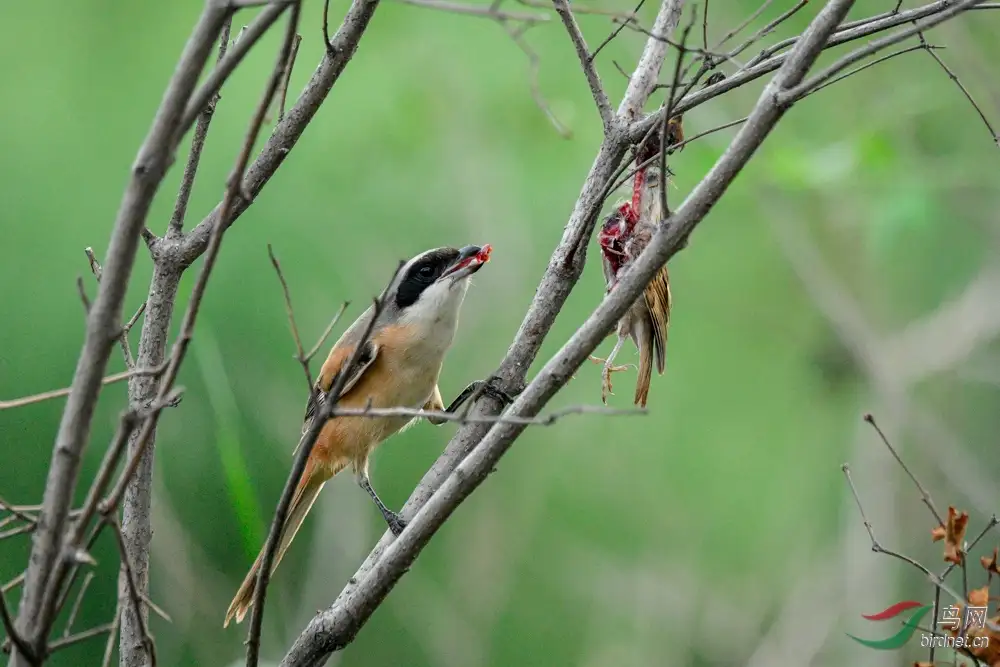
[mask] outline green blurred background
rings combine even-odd
[[[843,632],[879,639],[891,630],[860,619],[904,598],[929,599],[929,588],[897,562],[873,554],[839,466],[848,460],[880,540],[938,567],[941,551],[926,538],[933,523],[907,478],[859,416],[872,409],[939,504],[968,508],[975,532],[998,505],[994,451],[1000,365],[993,340],[1000,329],[1000,191],[996,176],[1000,153],[971,106],[926,53],[915,52],[870,69],[794,107],[670,267],[675,301],[666,375],[653,378],[648,417],[575,417],[525,433],[489,480],[449,521],[353,643],[329,664],[470,667],[493,665],[910,665],[917,649],[885,654],[858,647]],[[152,620],[161,665],[227,665],[242,659],[245,626],[221,630],[225,608],[262,542],[297,440],[306,391],[265,244],[273,243],[290,284],[304,338],[314,341],[343,299],[354,302],[345,321],[355,318],[398,260],[434,246],[492,242],[493,262],[475,278],[440,386],[446,398],[494,370],[508,348],[601,141],[599,121],[572,47],[554,12],[509,3],[509,9],[550,15],[525,35],[539,59],[539,90],[572,138],[562,139],[531,96],[529,61],[496,22],[385,1],[342,79],[283,167],[226,237],[181,379],[186,398],[162,418],[156,453],[151,594],[174,621]],[[132,160],[202,3],[39,2],[1,2],[0,231],[3,239],[0,398],[12,398],[69,384],[85,322],[74,280],[81,275],[93,295],[84,246],[102,256]],[[269,589],[263,656],[276,662],[314,612],[330,603],[384,530],[382,518],[349,476],[329,484]],[[223,90],[190,208],[189,228],[217,202],[278,45],[278,32],[263,41]],[[14,503],[38,503],[63,400],[0,412],[0,496]],[[929,33],[990,118],[1000,117],[1000,91],[995,74],[1000,16],[976,11]],[[456,429],[421,424],[382,447],[373,466],[373,481],[391,507],[400,505]],[[531,375],[555,352],[603,296],[603,279],[592,249],[588,268],[549,336]],[[677,203],[722,153],[734,129],[695,142],[672,160]],[[687,114],[688,136],[748,113],[765,79]],[[90,479],[125,403],[126,387],[116,384],[103,392],[83,472]],[[612,61],[631,71],[645,37],[627,29],[597,60],[615,105],[626,85]],[[300,91],[322,53],[319,2],[307,2],[290,100]],[[110,577],[94,583],[75,626],[80,629],[110,620],[116,602]],[[549,407],[600,402],[599,366],[587,364]],[[710,6],[710,43],[757,8],[752,0]],[[25,563],[30,541],[23,536],[0,542],[0,581],[17,575]],[[148,224],[163,233],[179,180],[180,160],[162,186]],[[104,643],[100,638],[55,655],[51,665],[98,664]],[[125,309],[130,313],[144,300],[152,267],[141,248]],[[578,17],[592,48],[612,29],[607,16]],[[95,552],[102,575],[116,571],[117,557],[109,539]],[[627,407],[635,375],[618,374],[613,404]],[[809,6],[771,39],[796,34],[820,8]],[[858,1],[850,19],[886,11],[894,2]],[[792,5],[775,2],[743,37]],[[586,6],[628,12],[625,1],[597,0]],[[182,306],[195,280],[191,269],[182,283]],[[648,2],[640,17],[649,26],[656,9]],[[335,1],[330,14],[339,21],[347,4]],[[123,368],[116,349],[108,372]]]

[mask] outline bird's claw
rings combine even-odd
[[[386,521],[390,530],[396,538],[402,533],[408,522],[401,517],[398,513],[390,512],[386,517]]]
[[[513,403],[516,396],[522,392],[519,391],[513,392],[513,394],[507,392],[501,389],[496,385],[502,381],[500,377],[496,375],[492,375],[485,380],[482,385],[483,388],[482,393],[503,403],[508,406]]]
[[[607,360],[598,358],[590,354],[589,359],[595,363],[604,364],[602,371],[602,403],[607,405],[607,395],[614,395],[611,377],[612,373],[628,370],[630,366],[634,366],[634,364],[627,364],[615,366],[608,364]]]

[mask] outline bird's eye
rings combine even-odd
[[[429,265],[425,265],[420,268],[418,272],[421,278],[429,279],[433,277],[434,273],[434,268]]]

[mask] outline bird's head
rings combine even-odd
[[[386,317],[399,323],[416,323],[451,325],[455,324],[472,275],[489,261],[492,247],[488,244],[482,246],[471,245],[458,249],[451,247],[436,248],[423,252],[406,262],[399,272],[387,295],[386,302]]]

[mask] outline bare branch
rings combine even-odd
[[[200,111],[192,140],[187,162],[182,177],[181,183],[167,231],[167,238],[175,238],[181,235],[189,201],[212,119],[216,108],[221,96],[217,89],[206,105]],[[216,67],[222,61],[226,54],[228,48],[231,30],[232,16],[228,16],[224,24],[220,35]]]
[[[264,605],[272,567],[279,543],[281,530],[287,516],[297,486],[319,434],[329,420],[349,378],[363,355],[390,288],[403,265],[402,261],[396,268],[381,295],[373,301],[370,317],[360,338],[341,372],[337,374],[332,385],[300,438],[292,468],[288,476],[269,529],[268,537],[262,550],[252,601],[250,625],[247,642],[246,667],[257,667],[259,659],[260,639]]]
[[[73,387],[67,387],[20,398],[4,401],[0,400],[0,410],[4,410],[21,407],[69,395]],[[107,376],[100,381],[101,386],[108,385],[139,376],[157,376],[165,370],[165,365],[154,368],[136,368]]]
[[[297,34],[294,39],[286,68],[282,79],[279,93],[278,110],[278,122],[284,119],[287,97],[287,93],[291,75],[296,59],[302,36]]]
[[[242,197],[243,193],[256,197],[290,152],[357,50],[360,40],[379,3],[379,0],[352,0],[352,4],[336,34],[330,39],[327,52],[298,100],[274,129],[261,152],[247,170],[237,196],[229,208],[230,225],[252,204]],[[187,266],[205,253],[213,228],[219,219],[222,207],[221,203],[185,236],[181,250],[181,258]]]
[[[26,641],[41,655],[48,625],[38,618],[44,588],[57,558],[59,541],[64,532],[105,368],[113,345],[119,334],[122,304],[136,254],[139,237],[152,201],[170,161],[173,147],[178,137],[177,123],[190,96],[229,11],[226,7],[211,2],[206,5],[188,41],[150,129],[139,151],[117,215],[98,293],[88,316],[87,332],[56,439],[43,498],[43,519],[34,537],[18,624],[29,636]],[[12,664],[18,665],[18,648],[12,658]]]
[[[82,276],[77,276],[76,282],[77,290],[86,314],[90,315],[91,303],[86,291]]]
[[[305,357],[305,362],[308,363],[313,359],[326,341],[334,328],[351,303],[345,300],[314,346]]]
[[[632,123],[638,116],[655,86],[666,55],[668,44],[652,36],[648,41],[630,81],[623,99],[618,109],[618,116],[628,123]],[[683,6],[683,0],[666,0],[661,3],[660,9],[652,27],[652,33],[658,36],[670,37],[679,22]]]
[[[128,339],[128,335],[132,327],[146,307],[144,302],[120,333],[119,340],[126,366],[126,368],[130,369],[134,368],[135,364]],[[85,251],[91,270],[99,284],[103,273],[102,268],[95,255],[91,247],[86,247]],[[78,279],[78,286],[81,296],[84,301],[85,308],[89,313],[89,303],[86,296],[83,285],[82,280]]]
[[[296,359],[302,367],[307,381],[307,391],[312,392],[314,387],[310,369],[310,363],[329,336],[350,303],[344,302],[309,353],[304,352],[294,313],[289,289],[279,262],[273,252],[272,246],[268,243],[268,252],[272,265],[276,272],[282,288],[286,313],[296,347]]]
[[[824,82],[832,78],[839,72],[870,55],[920,33],[964,11],[969,7],[983,0],[961,0],[950,7],[932,16],[915,22],[913,26],[890,35],[871,42],[865,47],[858,49],[843,57],[819,73],[795,87],[782,93],[782,102],[790,101],[799,99]]]
[[[313,382],[311,374],[296,322],[289,289],[281,268],[280,264],[273,251],[272,245],[268,243],[267,247],[270,260],[276,272],[282,288],[285,307],[296,349],[296,358],[303,367],[307,383],[307,391],[312,391],[313,387]]]
[[[773,0],[765,0],[752,14],[734,28],[725,34],[715,48],[719,48],[736,35],[741,32],[761,15],[769,7]]]
[[[628,416],[649,414],[646,409],[619,409],[602,406],[579,405],[560,409],[549,414],[536,417],[502,416],[481,416],[469,417],[467,414],[425,410],[416,408],[373,408],[369,407],[359,409],[335,408],[330,415],[334,417],[367,417],[374,418],[396,416],[420,418],[430,418],[461,423],[535,425],[550,426],[566,415],[585,414],[594,414],[606,416],[628,415]],[[466,403],[466,407],[472,404],[472,398]]]
[[[529,85],[532,97],[539,109],[543,112],[559,135],[565,139],[572,138],[572,133],[555,115],[541,91],[539,80],[540,61],[537,54],[526,41],[523,36],[524,29],[511,27],[501,20],[500,24],[515,44],[524,54],[528,60],[529,74]]]
[[[8,638],[28,663],[33,665],[40,664],[33,647],[23,638],[16,627],[13,619],[10,614],[4,595],[0,592],[0,619],[1,620]]]
[[[758,78],[781,67],[790,54],[772,55],[777,51],[797,43],[798,38],[791,38],[766,49],[748,63],[742,70],[716,83],[685,95],[678,103],[674,114],[683,114],[707,101]],[[823,48],[827,49],[881,32],[925,17],[934,16],[957,6],[955,0],[935,0],[937,1],[913,9],[896,13],[888,12],[847,24],[830,37]],[[635,142],[639,141],[658,120],[663,108],[646,116],[632,126],[629,137]],[[973,9],[978,5],[962,2],[963,10]]]
[[[122,574],[131,604],[132,612],[140,630],[138,640],[142,642],[150,667],[156,667],[156,655],[154,639],[149,631],[141,601],[139,589],[121,527],[116,516],[112,514],[105,516],[105,522],[111,526],[116,538],[122,566]],[[125,635],[123,631],[123,640]]]
[[[101,663],[101,667],[109,667],[113,651],[115,639],[117,636],[120,625],[121,615],[121,607],[116,605],[114,618],[112,624]]]
[[[864,414],[864,421],[871,425],[897,462],[918,489],[921,495],[921,499],[935,517],[939,525],[944,526],[945,522],[941,515],[934,504],[932,498],[927,490],[905,464],[889,440],[881,429],[877,424],[874,418],[871,414]]]
[[[85,577],[72,608],[66,625],[63,632],[63,638],[69,637],[74,623],[79,610],[79,607],[94,576],[94,572],[88,572]],[[54,649],[50,644],[50,651]]]
[[[553,0],[554,7],[562,20],[573,43],[585,74],[600,115],[605,134],[611,131],[614,118],[610,104],[596,69],[593,64],[586,42],[574,17],[567,0]]]
[[[492,6],[483,6],[452,2],[445,0],[396,0],[400,3],[453,13],[516,21],[526,21],[534,23],[547,22],[550,17],[546,14],[519,12],[512,12],[501,10]]]
[[[766,25],[746,40],[739,46],[731,50],[726,56],[728,58],[734,58],[751,46],[772,32],[780,25],[808,4],[808,0],[800,0],[796,4],[778,17]]]
[[[851,477],[849,467],[846,463],[841,466],[856,502],[871,540],[871,548],[873,552],[884,554],[902,561],[921,571],[939,589],[947,593],[957,601],[964,602],[968,596],[961,596],[947,585],[942,577],[934,573],[918,561],[904,554],[884,548],[876,539],[873,528],[867,519],[859,495]]]
[[[610,34],[604,41],[602,41],[589,57],[589,61],[593,62],[602,49],[605,47],[619,35],[626,26],[626,22],[622,21]],[[631,16],[635,16],[644,4],[646,0],[640,0],[633,11]],[[625,78],[629,78],[627,74]]]
[[[976,111],[985,126],[989,132],[995,144],[1000,148],[1000,135],[998,135],[989,121],[982,109],[965,86],[957,76],[934,51],[932,46],[927,43],[921,31],[918,35],[921,45],[927,52],[943,70],[949,78],[953,81]]]
[[[223,84],[251,49],[278,19],[296,0],[283,0],[278,2],[271,2],[255,17],[254,21],[241,32],[237,41],[219,62],[196,93],[192,95],[179,122],[179,132],[182,136],[209,105]]]
[[[227,182],[218,223],[213,227],[201,269],[198,274],[165,372],[159,383],[155,400],[162,401],[169,394],[186,355],[211,274],[217,261],[223,236],[233,220],[232,206],[239,197],[251,151],[260,132],[267,109],[273,100],[289,58],[294,37],[297,33],[300,2],[290,4],[290,12],[285,37],[261,100],[254,112],[241,149]],[[133,507],[136,514],[129,526],[129,541],[135,548],[128,555],[134,558],[138,572],[137,589],[144,594],[148,584],[148,547],[151,534],[148,508],[152,489],[145,473],[151,473],[151,457],[146,457],[146,449],[153,438],[160,412],[155,410],[146,420],[130,447],[131,458],[122,475],[108,504],[112,509],[120,498],[119,492],[126,488],[131,496],[126,508],[126,518]],[[122,613],[120,649],[125,665],[141,665],[146,659],[143,649],[147,643],[138,641],[145,632],[146,618],[135,618],[146,612],[142,605],[131,607],[121,603]],[[131,596],[129,588],[120,584],[119,597]],[[148,462],[143,475],[136,478],[136,472],[144,461]],[[126,575],[123,562],[122,576]]]
[[[103,624],[70,636],[66,636],[54,641],[49,644],[49,654],[61,649],[91,638],[99,636],[114,631],[116,626],[114,622]]]

